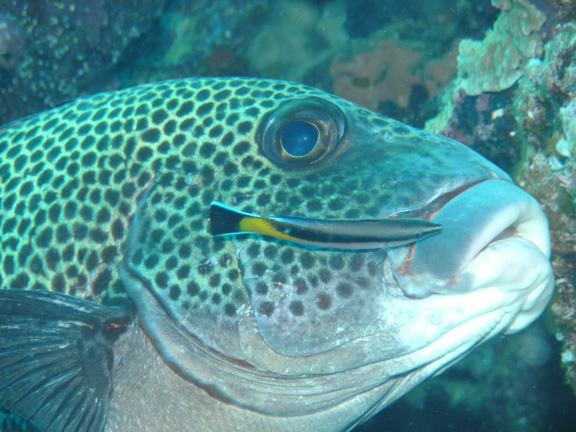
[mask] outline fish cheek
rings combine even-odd
[[[246,295],[240,282],[236,259],[230,244],[214,240],[208,230],[208,206],[203,205],[201,194],[195,194],[191,187],[178,190],[172,183],[166,184],[159,183],[143,195],[139,203],[138,210],[131,223],[125,250],[125,260],[122,264],[127,271],[124,282],[132,298],[138,303],[135,297],[144,295],[138,289],[146,289],[152,292],[172,320],[206,345],[235,359],[238,355],[236,323],[239,309],[246,301]]]
[[[320,353],[360,337],[374,333],[382,320],[384,293],[382,286],[382,265],[374,252],[344,252],[302,248],[270,241],[248,239],[243,241],[238,254],[243,280],[250,297],[250,302],[262,336],[271,349],[281,354],[291,356],[306,356]]]

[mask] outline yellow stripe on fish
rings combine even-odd
[[[339,249],[350,249],[354,250],[371,249],[376,249],[413,243],[421,238],[438,232],[442,229],[441,225],[423,219],[407,218],[361,219],[356,220],[346,219],[326,219],[298,217],[263,217],[239,211],[218,202],[213,202],[210,209],[211,231],[213,235],[254,233],[302,244]]]

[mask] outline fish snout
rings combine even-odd
[[[494,307],[510,313],[514,316],[505,331],[509,333],[522,329],[538,317],[549,301],[553,290],[554,278],[550,262],[550,238],[547,220],[537,201],[522,189],[509,182],[500,180],[490,180],[476,184],[448,201],[434,216],[432,221],[443,225],[442,233],[420,240],[411,252],[402,247],[388,252],[389,257],[396,281],[405,295],[412,298],[422,298],[437,294],[448,295],[452,294],[461,295],[482,289],[491,290]]]

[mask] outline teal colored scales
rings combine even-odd
[[[534,199],[512,184],[504,172],[461,144],[378,115],[320,90],[282,81],[230,78],[172,80],[93,96],[4,126],[0,132],[1,228],[0,299],[0,405],[5,429],[24,421],[45,431],[242,431],[349,430],[489,337],[522,329],[540,314],[550,297],[553,284],[546,219]],[[407,243],[369,248],[320,248],[253,234],[217,237],[211,234],[210,207],[215,200],[248,214],[322,221],[345,220],[348,228],[366,220],[415,220],[443,230],[424,237],[413,233]]]

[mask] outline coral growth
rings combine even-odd
[[[28,42],[25,34],[15,17],[7,14],[0,14],[0,69],[11,70],[15,68],[21,61]]]
[[[414,104],[426,99],[437,96],[454,77],[456,72],[455,47],[438,58],[431,58],[421,46],[405,43],[393,38],[388,38],[381,41],[370,41],[371,46],[367,49],[362,46],[350,55],[337,55],[330,66],[330,74],[333,80],[333,88],[334,92],[367,108],[390,115],[395,109],[406,110]]]
[[[498,92],[509,88],[522,76],[526,62],[530,59],[541,56],[543,49],[542,35],[541,31],[546,18],[538,9],[527,0],[493,0],[493,5],[503,10],[494,24],[493,30],[489,30],[483,41],[463,40],[460,44],[460,53],[458,57],[458,66],[460,73],[461,86],[468,96],[478,95],[484,92]]]
[[[393,39],[388,39],[383,41],[371,50],[357,54],[347,59],[342,54],[336,57],[330,67],[330,73],[334,81],[334,91],[338,94],[344,95],[349,99],[375,111],[383,101],[390,101],[402,108],[408,108],[412,87],[423,82],[421,74],[417,69],[417,65],[421,62],[421,54],[414,50],[408,45]]]
[[[549,18],[556,23],[565,23],[570,21],[576,19],[576,3],[572,0],[532,0],[531,2],[543,12]]]
[[[356,37],[340,48],[330,65],[330,76],[332,80],[332,91],[359,104],[389,116],[419,127],[424,125],[424,121],[436,114],[437,106],[436,99],[453,80],[456,75],[456,58],[460,41],[464,37],[476,37],[493,24],[497,10],[486,0],[482,0],[462,8],[454,9],[441,2],[414,1],[402,6],[374,1],[361,4],[348,1],[348,15],[345,27],[350,35]]]
[[[261,28],[266,16],[266,8],[263,0],[246,0],[242,2],[229,1],[217,2],[209,0],[200,0],[192,2],[188,0],[173,0],[168,3],[154,32],[147,35],[143,42],[144,49],[138,50],[138,70],[137,79],[142,82],[147,82],[176,77],[211,75],[251,75],[248,64],[249,60],[245,53],[248,43]],[[134,79],[133,69],[129,66],[121,78],[123,85],[131,85]]]
[[[552,262],[557,278],[557,290],[551,308],[556,320],[555,334],[563,346],[562,363],[566,372],[566,380],[576,392],[576,303],[575,299],[576,269],[576,24],[558,24],[550,34],[550,39],[544,46],[544,59],[530,59],[522,68],[518,77],[513,73],[518,83],[514,87],[494,93],[483,92],[475,96],[467,95],[460,80],[445,97],[447,107],[435,120],[426,124],[429,128],[465,142],[481,153],[498,163],[512,173],[516,182],[538,199],[549,219],[552,237],[553,257]],[[475,76],[469,76],[470,82],[485,82],[485,70],[478,69]],[[464,63],[459,62],[460,69]]]
[[[511,171],[521,154],[521,146],[516,129],[513,110],[509,103],[510,92],[494,93],[484,93],[478,96],[467,96],[462,89],[457,89],[450,96],[449,102],[437,118],[430,120],[426,125],[428,129],[448,136],[470,146],[507,171]]]
[[[137,0],[56,1],[8,0],[0,4],[0,106],[0,124],[16,118],[54,106],[77,96],[94,79],[100,80],[99,89],[114,88],[110,73],[112,67],[122,61],[126,61],[124,49],[151,26],[153,19],[160,14],[165,0],[150,0],[144,8]]]
[[[267,12],[270,18],[250,42],[247,52],[247,56],[251,69],[259,75],[298,81],[303,81],[308,74],[328,61],[347,41],[344,25],[346,17],[343,5],[339,2],[328,4],[322,9],[303,1],[270,3]]]

